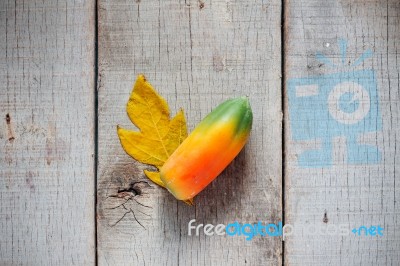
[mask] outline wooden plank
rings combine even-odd
[[[285,52],[286,89],[285,104],[286,145],[285,182],[285,222],[300,230],[285,241],[285,264],[290,265],[397,265],[400,260],[400,235],[398,231],[400,218],[400,206],[398,200],[400,193],[399,178],[400,149],[398,149],[400,121],[399,86],[400,66],[400,2],[395,0],[382,1],[309,0],[305,1],[287,1],[285,36],[286,43]],[[360,234],[337,229],[340,225],[351,231],[363,225],[367,227],[380,225],[383,229],[383,236],[365,236],[365,230]],[[307,234],[305,227],[311,227],[323,230],[337,231],[335,235]],[[363,60],[356,60],[365,52]]]
[[[275,237],[258,237],[248,242],[242,237],[188,236],[188,221],[196,218],[196,224],[205,223],[217,224],[238,221],[243,223],[260,221],[278,223],[281,219],[281,93],[280,76],[281,70],[280,1],[201,1],[116,1],[100,0],[99,5],[99,159],[98,200],[98,243],[99,265],[251,265],[276,265],[281,263],[281,241]],[[142,169],[149,168],[136,163],[122,150],[116,132],[116,125],[134,129],[125,112],[125,107],[133,84],[138,73],[144,73],[147,78],[171,105],[173,114],[182,106],[186,111],[190,130],[217,104],[230,97],[248,95],[254,112],[254,124],[251,138],[245,149],[218,179],[197,197],[195,206],[191,207],[177,201],[166,191],[156,186],[144,177]]]
[[[0,265],[89,265],[95,263],[94,208],[94,106],[94,1],[58,1],[0,1],[0,154]]]

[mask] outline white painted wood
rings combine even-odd
[[[300,229],[310,225],[325,230],[330,227],[342,225],[350,229],[361,226],[381,225],[384,229],[384,235],[380,237],[347,235],[343,236],[338,235],[330,236],[313,235],[309,236],[301,232],[288,238],[285,243],[284,260],[286,265],[398,265],[400,258],[400,206],[398,198],[400,194],[399,167],[400,160],[398,135],[400,124],[399,87],[400,65],[400,3],[395,0],[382,1],[309,0],[305,1],[286,1],[285,52],[286,87],[285,108],[286,133],[285,194],[285,222]],[[382,128],[366,134],[357,134],[357,141],[377,146],[381,153],[382,159],[377,164],[367,164],[363,161],[356,164],[348,163],[346,145],[349,141],[344,135],[333,138],[333,165],[314,168],[305,168],[297,163],[303,152],[319,144],[314,136],[319,128],[325,128],[333,116],[319,116],[317,107],[312,111],[316,119],[321,119],[318,127],[303,125],[309,140],[295,140],[293,124],[300,121],[287,109],[297,101],[290,98],[289,87],[293,79],[327,75],[340,72],[353,73],[358,70],[371,70],[375,74],[378,94],[378,100],[382,121]],[[339,67],[332,67],[315,59],[316,52],[322,52]],[[355,66],[351,66],[362,53],[370,48],[374,55]],[[343,63],[338,40],[343,38],[348,41],[347,54]],[[326,79],[331,83],[330,90],[338,83],[348,81],[347,78],[338,79],[331,76]],[[306,112],[308,106],[318,100],[305,100],[304,108],[295,112]],[[325,109],[335,98],[329,99],[318,99]],[[364,119],[360,128],[370,132],[367,125],[372,119]],[[356,80],[358,82],[374,85],[372,80],[364,77]],[[348,133],[356,130],[348,126]],[[355,148],[355,152],[362,152],[360,148]]]
[[[282,219],[281,194],[281,46],[281,1],[131,1],[111,1],[101,0],[99,4],[99,162],[98,195],[98,243],[99,265],[277,265],[281,263],[281,242],[279,238],[259,237],[247,242],[243,237],[224,237],[188,236],[187,229],[188,221],[195,219],[200,223],[258,222],[278,222]],[[182,106],[186,111],[189,128],[193,129],[196,124],[219,103],[230,97],[248,95],[254,112],[254,125],[250,140],[245,149],[223,174],[195,199],[196,205],[191,207],[177,201],[166,191],[156,186],[145,178],[141,170],[147,167],[134,162],[121,148],[116,132],[116,125],[134,129],[125,112],[125,107],[133,84],[138,73],[143,73],[154,86],[168,101],[174,114]]]
[[[94,1],[0,1],[0,214],[0,265],[93,265],[95,261],[94,186],[94,40]]]

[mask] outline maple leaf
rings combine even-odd
[[[117,126],[117,132],[122,146],[126,153],[139,162],[152,165],[159,170],[169,157],[188,135],[186,121],[184,113],[182,109],[171,119],[170,112],[167,102],[156,92],[152,86],[146,79],[144,75],[139,75],[134,86],[127,105],[127,113],[131,121],[140,131],[131,131]],[[166,187],[161,180],[159,172],[144,170],[146,176],[155,183],[163,187]]]

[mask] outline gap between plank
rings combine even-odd
[[[95,11],[94,18],[94,215],[94,237],[95,245],[94,243],[95,253],[95,265],[98,265],[98,239],[97,235],[98,231],[97,224],[97,191],[98,169],[98,110],[98,86],[99,88],[98,80],[99,82],[98,73],[99,75],[98,67],[99,69],[98,62],[98,0],[94,0],[94,13]]]
[[[285,88],[285,77],[286,79],[285,70],[285,35],[286,31],[285,30],[286,24],[285,17],[286,13],[285,6],[285,0],[282,0],[281,5],[281,101],[282,123],[281,139],[282,145],[282,152],[281,150],[282,158],[282,170],[281,168],[282,174],[282,181],[281,185],[282,187],[282,191],[281,195],[282,199],[281,206],[282,204],[282,224],[285,225],[285,182],[286,168],[285,170],[286,157],[285,148],[286,150],[285,141],[286,124],[285,119],[285,95],[286,97]],[[282,250],[281,254],[282,258],[282,265],[285,265],[285,243],[286,242],[282,241]]]

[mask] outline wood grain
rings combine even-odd
[[[114,1],[100,0],[99,5],[99,139],[98,218],[98,243],[99,265],[276,265],[281,263],[281,242],[279,238],[259,237],[247,242],[243,237],[225,237],[188,236],[187,226],[190,219],[196,219],[196,224],[205,223],[217,224],[238,221],[243,223],[260,221],[277,223],[282,219],[281,192],[281,52],[280,20],[281,8],[280,1],[186,1]],[[143,73],[154,86],[168,101],[174,114],[181,106],[185,109],[190,130],[217,104],[230,97],[249,95],[254,114],[254,125],[250,140],[246,147],[221,176],[196,198],[196,205],[191,207],[177,201],[166,191],[158,187],[144,177],[142,170],[149,167],[137,163],[122,151],[116,132],[116,125],[134,129],[125,112],[125,107],[133,84],[138,73]]]
[[[349,140],[339,134],[332,141],[333,164],[326,167],[305,168],[298,164],[298,160],[305,150],[319,147],[321,139],[313,138],[319,128],[303,126],[310,136],[310,140],[298,141],[293,140],[293,123],[297,123],[295,115],[291,117],[288,109],[294,102],[285,95],[285,119],[287,127],[285,138],[286,143],[285,210],[285,221],[297,228],[312,226],[326,230],[328,226],[336,226],[343,225],[350,229],[361,226],[381,225],[384,229],[384,236],[357,236],[353,234],[342,236],[307,235],[304,231],[289,237],[285,243],[285,264],[290,265],[398,265],[400,258],[400,236],[399,231],[400,209],[398,199],[400,191],[399,180],[399,170],[400,156],[398,147],[400,122],[399,87],[400,65],[400,3],[395,0],[383,1],[310,0],[306,1],[286,1],[285,54],[286,92],[292,79],[320,77],[339,72],[354,73],[359,70],[371,70],[375,75],[380,116],[375,119],[382,119],[382,128],[367,134],[360,134],[356,136],[358,142],[377,146],[382,155],[378,163],[368,164],[362,162],[351,164],[347,162],[346,144]],[[369,48],[374,54],[355,67],[351,66],[361,54]],[[315,59],[316,52],[321,52],[338,67],[331,67],[326,63]],[[338,43],[340,39],[347,40],[347,54],[343,62]],[[332,118],[320,121],[320,127],[325,127]],[[335,82],[345,82],[333,78],[331,86],[335,86]],[[365,128],[367,132],[368,122],[361,122]],[[358,82],[365,82],[367,78],[363,77]],[[368,81],[373,85],[372,78]]]
[[[395,0],[382,1],[314,0],[285,2],[285,118],[285,162],[282,161],[281,62],[281,1],[244,1],[222,0],[212,1],[100,0],[98,4],[99,47],[98,64],[99,135],[98,140],[98,181],[94,175],[95,82],[94,1],[54,2],[53,1],[0,1],[0,212],[0,265],[90,265],[95,263],[95,237],[94,188],[97,181],[98,261],[100,265],[296,265],[396,265],[400,260],[399,209],[399,161],[398,136],[400,116],[400,4]],[[255,115],[251,141],[223,174],[196,198],[196,206],[189,207],[145,178],[142,170],[150,167],[137,163],[123,152],[117,137],[116,125],[134,129],[125,112],[125,106],[135,79],[142,72],[169,103],[173,114],[184,107],[190,130],[219,103],[227,98],[248,95]],[[301,78],[326,82],[332,86],[358,74],[362,69],[374,74],[374,79],[358,77],[357,81],[377,88],[379,114],[375,131],[368,130],[368,123],[363,124],[366,134],[357,134],[355,141],[377,147],[381,155],[378,163],[349,163],[347,132],[332,137],[332,161],[328,166],[308,168],[298,163],[305,150],[321,148],[321,139],[313,137],[319,129],[305,125],[309,140],[294,140],[296,116],[290,114],[289,84]],[[285,223],[301,229],[312,225],[320,230],[342,226],[351,229],[361,226],[381,225],[385,236],[328,235],[300,233],[287,237],[283,258],[281,238],[259,236],[248,242],[243,237],[188,236],[187,225],[192,218],[198,224],[277,222],[282,221],[282,162],[285,170]],[[354,66],[354,62],[368,49],[372,55]],[[345,57],[340,50],[340,40],[347,40]],[[328,125],[332,116],[319,121],[322,128]],[[348,73],[341,78],[333,77],[334,73]],[[323,99],[319,107],[333,102]],[[333,66],[322,58],[318,53],[324,54]],[[361,147],[355,153],[363,157]],[[327,128],[325,138],[331,138]]]
[[[66,1],[0,1],[0,237],[0,265],[90,265],[95,263],[94,185],[94,63],[94,1]]]

